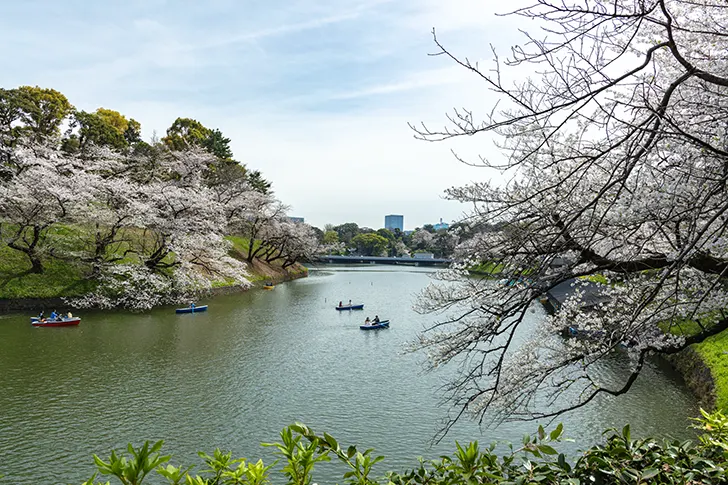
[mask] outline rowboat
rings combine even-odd
[[[359,304],[361,305],[354,305],[336,306],[335,308],[340,311],[347,310],[363,310],[364,304]]]
[[[360,329],[365,330],[371,330],[383,328],[388,328],[389,326],[390,321],[388,320],[383,320],[379,322],[379,323],[371,325],[360,325]]]
[[[36,317],[31,317],[31,325],[38,327],[53,327],[74,326],[79,325],[81,319],[78,317],[69,318],[65,318],[58,320],[54,320],[46,319],[40,320]]]
[[[203,306],[199,306],[183,308],[176,309],[175,311],[177,314],[190,313],[202,312],[207,311],[208,307],[209,306],[205,305]]]

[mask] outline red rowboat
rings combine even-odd
[[[72,326],[79,325],[81,318],[75,317],[70,319],[66,318],[61,320],[57,320],[53,321],[47,319],[42,321],[35,321],[31,322],[32,325],[38,327],[53,327]]]

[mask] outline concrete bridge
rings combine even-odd
[[[452,260],[439,258],[421,258],[399,257],[354,256],[319,255],[314,258],[314,261],[325,263],[352,264],[385,264],[400,265],[423,266],[441,266],[450,264]]]

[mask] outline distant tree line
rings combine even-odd
[[[320,250],[328,254],[347,255],[407,257],[416,252],[432,252],[435,257],[446,258],[450,257],[460,241],[459,234],[462,228],[458,226],[448,229],[436,230],[432,224],[427,224],[410,232],[405,232],[398,229],[391,230],[384,228],[376,230],[366,227],[359,227],[354,221],[335,226],[328,223],[323,230],[315,228],[321,243]]]

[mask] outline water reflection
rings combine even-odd
[[[32,329],[23,314],[0,319],[0,470],[8,483],[79,483],[93,472],[91,455],[145,439],[166,439],[165,448],[181,461],[198,462],[195,451],[228,448],[240,456],[273,458],[257,444],[276,439],[280,428],[297,420],[333,434],[343,443],[372,447],[388,457],[382,468],[400,469],[416,465],[415,456],[435,457],[451,451],[453,440],[516,441],[536,428],[535,423],[510,423],[482,431],[471,421],[460,422],[440,445],[428,445],[447,410],[438,406],[440,386],[450,370],[423,374],[419,356],[402,354],[402,346],[431,321],[411,311],[412,296],[427,284],[429,269],[370,266],[364,267],[328,267],[304,279],[277,286],[273,291],[258,290],[211,299],[208,313],[177,315],[168,307],[143,314],[86,312],[79,328]],[[687,417],[697,413],[695,401],[671,373],[652,364],[627,396],[602,400],[565,418],[567,434],[578,439],[572,450],[598,440],[603,428],[631,422],[635,433],[687,437]],[[391,329],[364,333],[357,328],[366,315],[392,320]],[[350,299],[366,303],[364,312],[336,312],[333,305]],[[319,480],[332,481],[333,465],[322,465]]]

